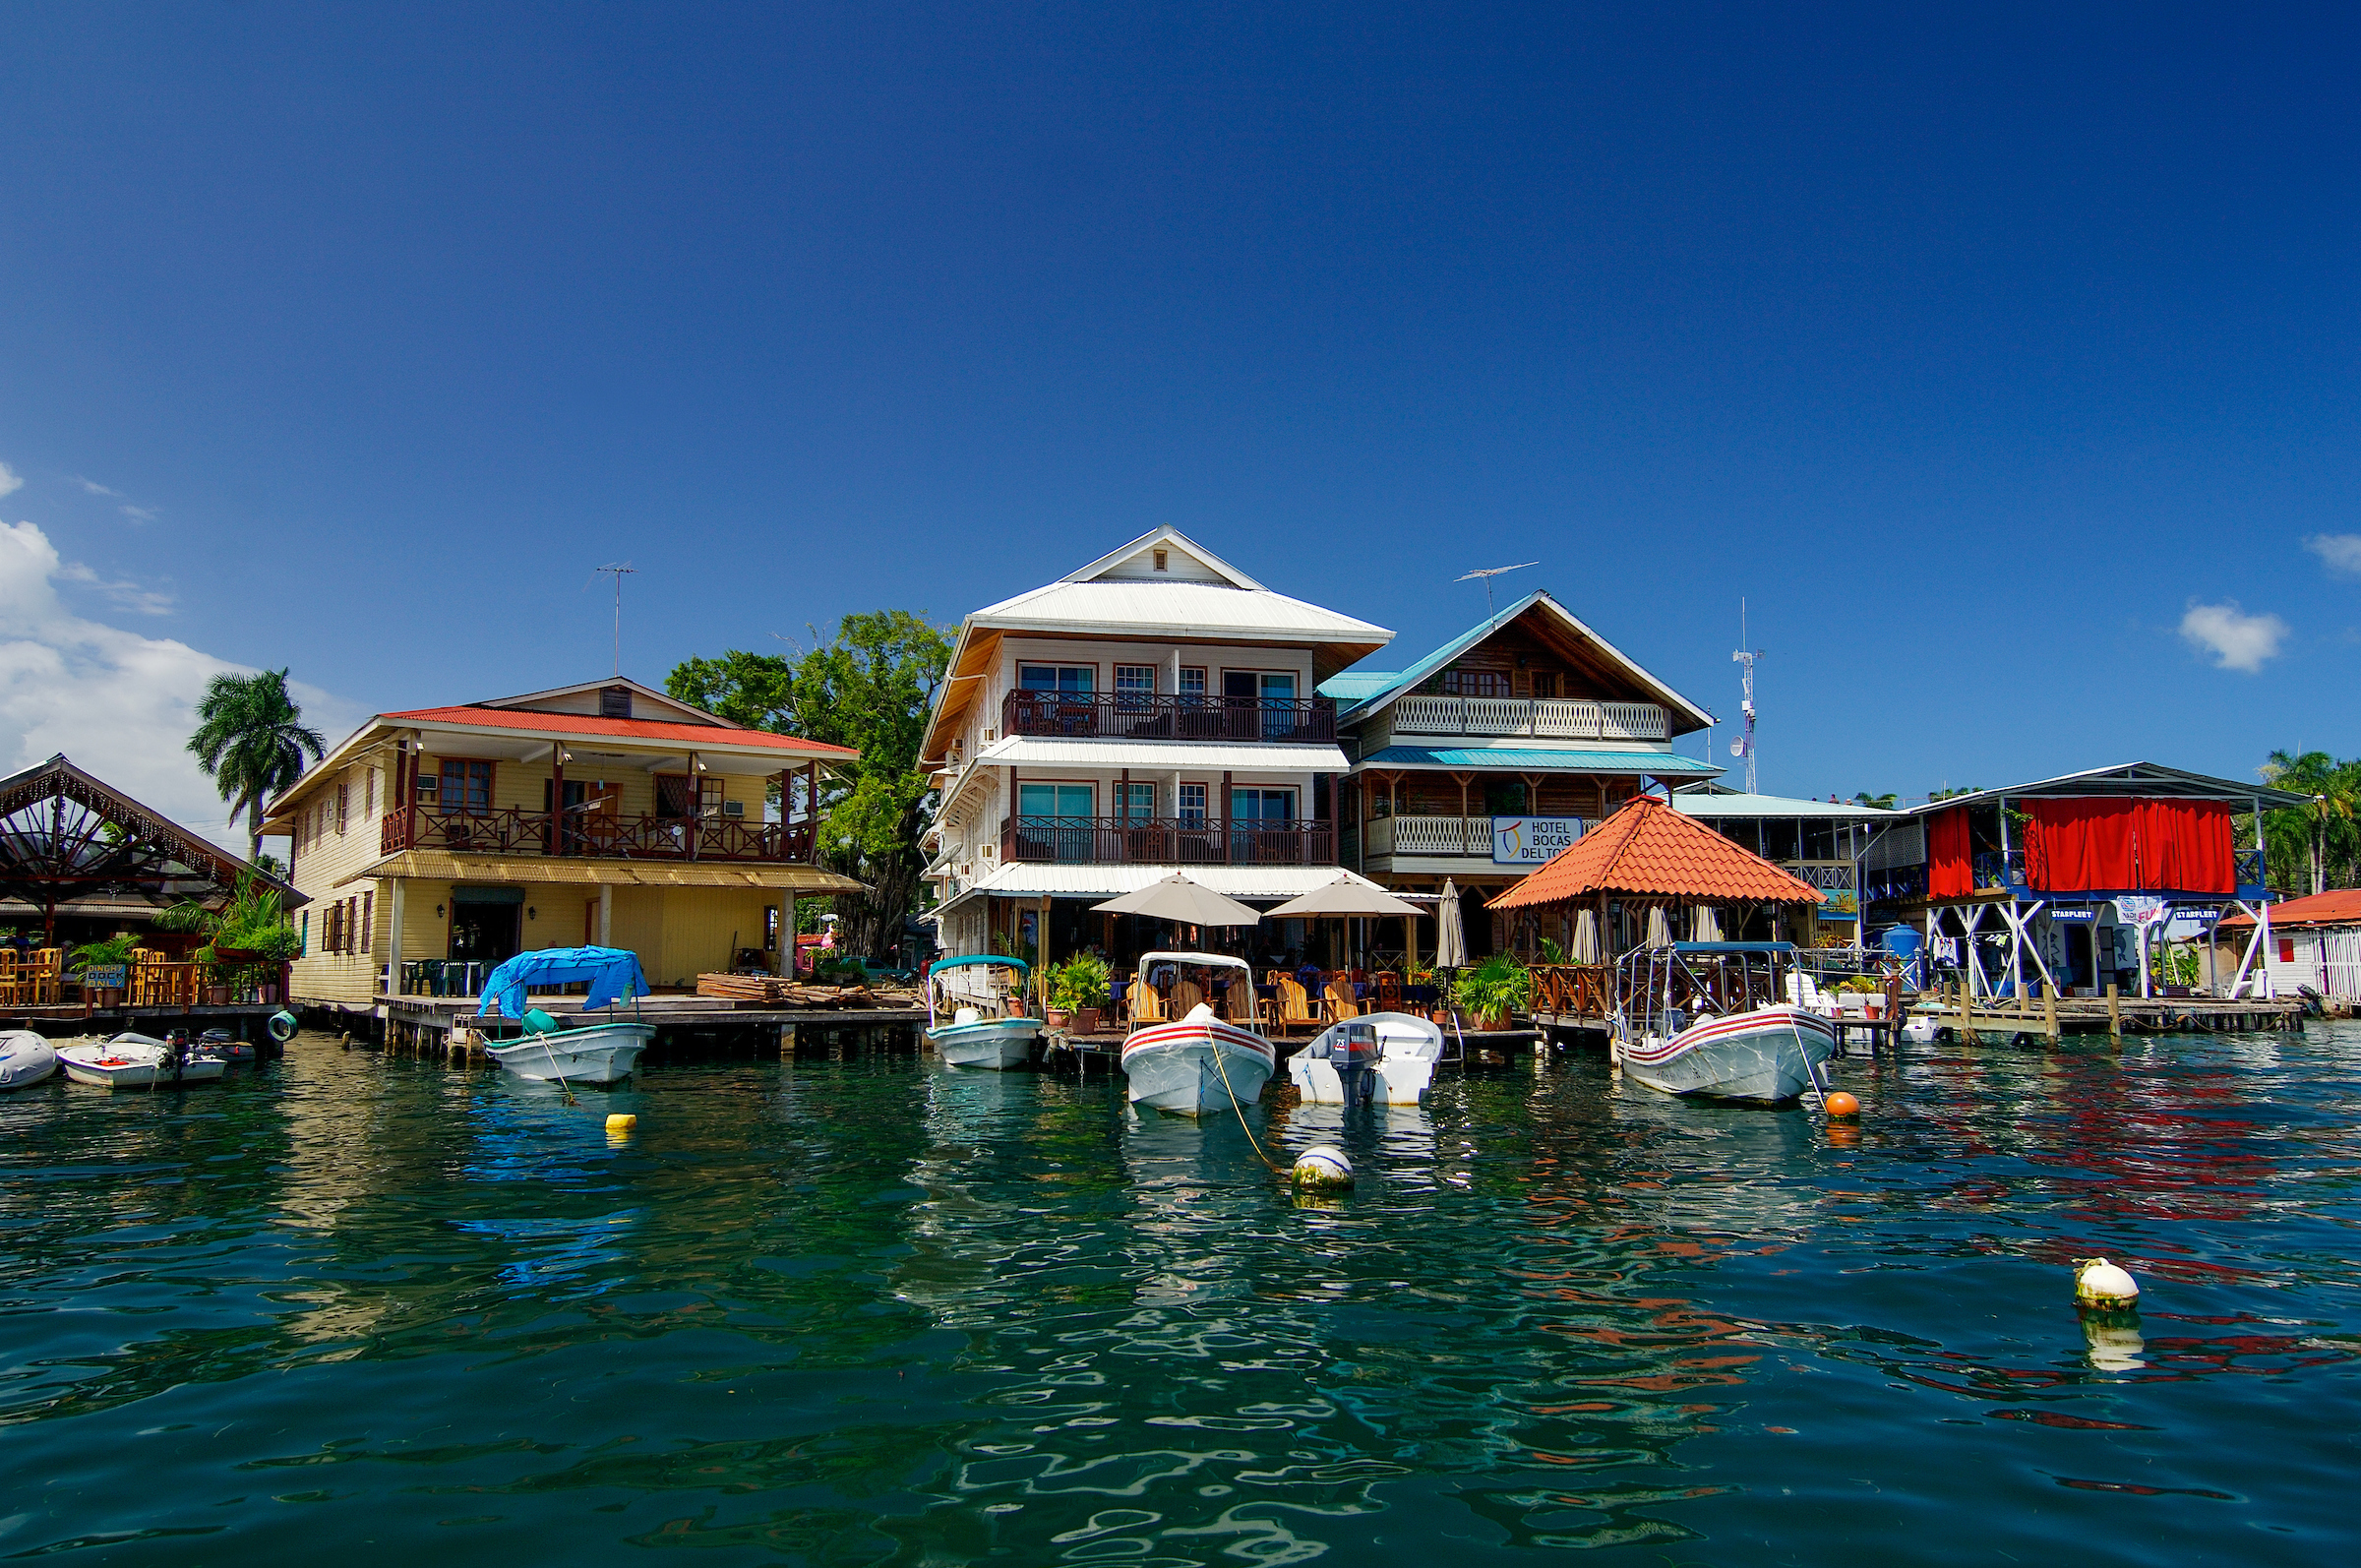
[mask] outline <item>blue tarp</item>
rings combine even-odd
[[[635,952],[628,950],[589,946],[536,950],[513,957],[496,968],[483,985],[480,1009],[487,1014],[520,1020],[525,1009],[525,991],[528,986],[547,988],[585,983],[590,987],[584,1008],[597,1008],[651,994]]]

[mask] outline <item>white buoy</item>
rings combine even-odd
[[[1354,1181],[1354,1174],[1350,1160],[1342,1150],[1330,1145],[1320,1145],[1304,1151],[1294,1164],[1292,1175],[1296,1185],[1314,1187],[1350,1187]]]
[[[2076,1301],[2078,1306],[2113,1310],[2124,1310],[2136,1307],[2140,1292],[2137,1284],[2128,1272],[2104,1258],[2078,1259],[2076,1281]]]

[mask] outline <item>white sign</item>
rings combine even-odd
[[[1585,827],[1581,817],[1536,816],[1492,816],[1493,863],[1500,865],[1539,865],[1546,862],[1579,839]]]

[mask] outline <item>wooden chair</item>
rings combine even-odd
[[[1143,980],[1137,980],[1125,989],[1125,1005],[1131,1027],[1136,1028],[1171,1021],[1159,994]]]
[[[1331,1021],[1341,1021],[1358,1016],[1362,1010],[1355,997],[1351,983],[1340,977],[1329,982],[1325,990],[1325,999]]]
[[[1380,971],[1375,978],[1375,998],[1378,1011],[1400,1011],[1402,1004],[1401,977],[1392,971]]]
[[[36,1005],[55,1005],[62,999],[63,948],[42,948],[32,954],[32,1003]]]
[[[1173,988],[1170,1002],[1169,1017],[1175,1020],[1185,1017],[1188,1012],[1205,1000],[1201,988],[1195,982],[1183,979],[1176,982]]]
[[[1282,976],[1278,984],[1279,995],[1269,1005],[1268,1018],[1273,1034],[1284,1034],[1290,1031],[1305,1029],[1316,1031],[1322,1022],[1320,1015],[1314,1009],[1304,988],[1291,977]]]

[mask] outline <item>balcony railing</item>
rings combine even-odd
[[[2234,880],[2237,888],[2260,887],[2265,881],[2265,859],[2263,851],[2256,849],[2234,850]]]
[[[1414,694],[1397,700],[1392,714],[1395,733],[1592,740],[1663,740],[1670,738],[1665,710],[1655,704],[1564,699],[1514,699]]]
[[[495,854],[559,855],[636,859],[809,863],[812,853],[812,824],[749,823],[740,818],[712,815],[698,817],[625,815],[594,811],[568,811],[562,828],[551,813],[505,809],[467,813],[419,807],[387,814],[381,821],[381,854],[423,848]]]
[[[1199,865],[1335,865],[1335,836],[1332,823],[1313,821],[1222,821],[1200,819],[1021,816],[1001,819],[1001,858],[1010,863]]]
[[[1371,818],[1363,825],[1367,835],[1367,853],[1372,856],[1389,855],[1431,857],[1478,857],[1490,861],[1494,848],[1491,816],[1424,815],[1395,815]],[[1582,819],[1585,832],[1597,826],[1597,819]]]
[[[1334,742],[1336,733],[1334,700],[1326,697],[1273,698],[1187,694],[1060,694],[1019,690],[1008,693],[1003,699],[1003,734],[1101,739],[1147,739],[1231,742]]]
[[[1988,851],[1976,853],[1971,860],[1973,884],[1977,889],[2025,886],[2027,880],[2026,858],[2024,849],[2012,849],[2006,852]]]

